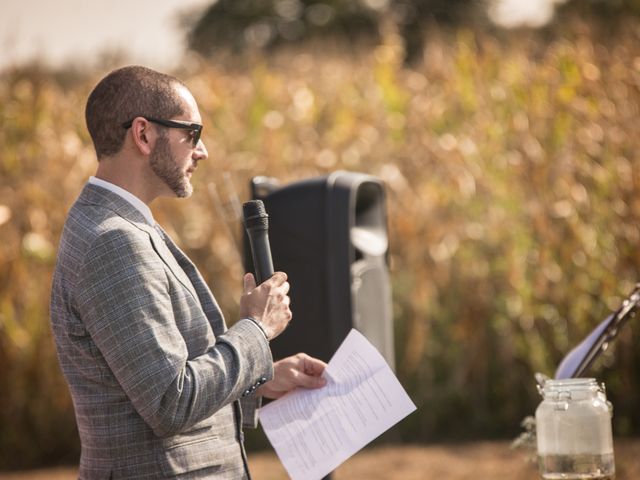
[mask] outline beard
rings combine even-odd
[[[185,198],[190,196],[193,192],[193,187],[184,171],[178,165],[171,151],[168,138],[165,136],[160,136],[157,141],[153,151],[150,157],[150,166],[152,170],[175,194],[178,198]]]

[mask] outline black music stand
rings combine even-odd
[[[600,354],[602,354],[616,337],[622,327],[627,321],[635,316],[636,311],[640,305],[640,283],[637,283],[632,293],[622,302],[622,306],[603,321],[578,345],[567,354],[561,362],[556,371],[554,377],[556,379],[579,378],[590,367]]]

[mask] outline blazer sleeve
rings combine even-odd
[[[147,236],[133,231],[111,230],[97,237],[77,274],[77,309],[87,329],[109,368],[137,411],[159,437],[178,433],[206,418],[222,407],[242,397],[248,386],[270,379],[273,375],[272,360],[268,342],[250,320],[240,320],[223,334],[216,337],[216,342],[205,354],[189,360],[186,344],[175,322],[171,293],[172,285],[161,260],[153,249]],[[194,301],[196,309],[201,307]]]

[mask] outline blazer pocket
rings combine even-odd
[[[165,477],[170,477],[207,468],[221,468],[224,464],[242,462],[241,452],[239,444],[232,438],[224,440],[217,437],[209,435],[205,437],[190,436],[182,442],[173,444],[160,453],[159,462]]]

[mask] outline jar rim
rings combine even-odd
[[[546,381],[544,385],[543,390],[547,391],[552,390],[562,390],[566,389],[570,390],[577,389],[588,388],[592,387],[599,388],[595,378],[569,378],[567,379],[550,379]]]

